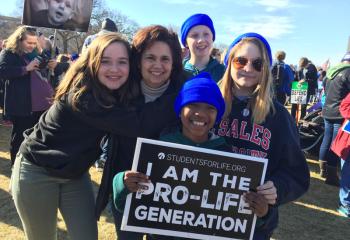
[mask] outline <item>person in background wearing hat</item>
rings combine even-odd
[[[325,94],[326,96],[325,103],[322,109],[322,116],[324,120],[324,125],[325,127],[323,139],[319,153],[319,159],[320,173],[321,177],[326,178],[324,183],[337,186],[339,185],[339,180],[337,172],[337,167],[339,163],[339,157],[334,154],[330,149],[332,142],[336,136],[341,125],[344,120],[339,110],[340,103],[350,91],[350,51],[342,58],[341,63],[331,68],[327,71],[325,83]]]
[[[102,23],[100,31],[98,33],[88,36],[84,41],[82,49],[82,53],[84,52],[94,39],[103,34],[111,32],[118,32],[118,29],[114,21],[109,18],[105,18],[105,19]]]
[[[225,71],[225,66],[221,64],[215,59],[211,56],[211,52],[213,47],[213,43],[215,39],[215,31],[213,23],[211,19],[208,15],[204,14],[196,14],[189,17],[183,24],[181,28],[181,41],[184,47],[188,48],[190,52],[190,55],[188,59],[184,59],[183,63],[185,72],[190,76],[194,76],[202,72],[206,72],[210,73],[214,81],[217,82],[221,79]]]
[[[225,110],[225,103],[218,86],[211,78],[208,73],[203,72],[189,80],[185,83],[176,98],[174,106],[175,113],[181,120],[181,125],[172,131],[160,137],[160,140],[168,142],[177,143],[210,149],[228,151],[229,149],[223,137],[219,137],[209,132],[216,122],[220,122]],[[113,180],[113,201],[118,211],[123,212],[127,195],[131,192],[136,192],[143,186],[138,183],[146,183],[150,181],[148,177],[143,173],[128,170],[118,173]],[[166,239],[181,239],[173,237],[152,235],[151,240]]]
[[[278,206],[293,201],[305,193],[309,186],[310,179],[309,170],[303,153],[300,147],[298,131],[295,123],[288,111],[273,98],[272,89],[272,80],[270,68],[272,63],[271,49],[265,38],[257,33],[245,33],[236,38],[229,47],[224,60],[226,67],[226,71],[220,84],[220,88],[226,103],[226,110],[223,119],[220,124],[216,125],[214,133],[225,138],[230,147],[232,152],[242,154],[266,158],[268,162],[264,184],[256,189],[258,194],[251,196],[250,201],[254,203],[259,194],[263,194],[268,203],[268,208],[264,208],[264,212],[260,214],[255,229],[254,240],[270,239],[278,222]]]

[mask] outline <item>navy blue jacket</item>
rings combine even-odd
[[[262,231],[270,233],[277,227],[278,219],[278,206],[282,204],[290,202],[298,198],[308,190],[310,179],[309,170],[303,153],[300,147],[299,138],[296,125],[290,115],[284,107],[275,101],[274,104],[276,110],[275,114],[271,111],[263,124],[253,124],[251,120],[251,114],[245,118],[242,114],[243,109],[247,106],[247,100],[241,101],[234,97],[232,105],[232,111],[228,118],[222,121],[219,125],[215,127],[215,134],[225,137],[226,141],[231,147],[232,152],[259,157],[268,158],[268,163],[265,181],[271,180],[277,189],[277,203],[270,207],[268,215],[264,217],[264,224],[257,229],[256,232]]]
[[[209,61],[206,67],[200,71],[193,65],[189,62],[189,59],[185,59],[183,62],[184,70],[187,76],[187,78],[191,78],[194,76],[198,75],[198,74],[203,72],[207,72],[211,75],[212,79],[216,82],[220,81],[223,76],[225,72],[225,66],[222,64],[221,64],[215,59],[211,57],[210,57]]]

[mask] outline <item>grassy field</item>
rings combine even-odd
[[[310,189],[303,197],[294,202],[280,207],[280,222],[279,226],[272,239],[291,240],[327,239],[338,240],[350,239],[350,220],[342,217],[336,212],[338,197],[338,188],[326,185],[317,173],[317,161],[308,158],[311,175],[312,176]],[[8,148],[8,144],[10,136],[10,127],[2,126],[0,122],[0,240],[20,240],[25,239],[21,224],[13,203],[12,199],[8,191],[10,174],[10,164]],[[112,214],[105,210],[99,224],[99,239],[104,240],[115,239],[115,233]],[[62,218],[59,214],[58,227],[58,240],[69,239]],[[90,172],[95,184],[96,191],[102,174],[91,168]]]

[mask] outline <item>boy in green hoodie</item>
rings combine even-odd
[[[207,72],[211,75],[213,80],[217,82],[221,79],[225,71],[225,66],[217,61],[215,58],[211,57],[211,52],[213,47],[213,43],[215,39],[215,31],[213,23],[211,19],[208,15],[204,14],[195,14],[186,19],[181,28],[181,41],[184,47],[190,50],[190,55],[188,59],[183,59],[183,64],[185,72],[190,76],[194,76],[198,74],[203,72]]]

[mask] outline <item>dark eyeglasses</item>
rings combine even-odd
[[[248,58],[244,57],[235,57],[233,60],[233,67],[236,69],[241,69],[247,65],[249,61],[252,65],[255,70],[259,72],[262,70],[263,62],[264,61],[260,58],[259,58],[252,60],[248,60]]]

